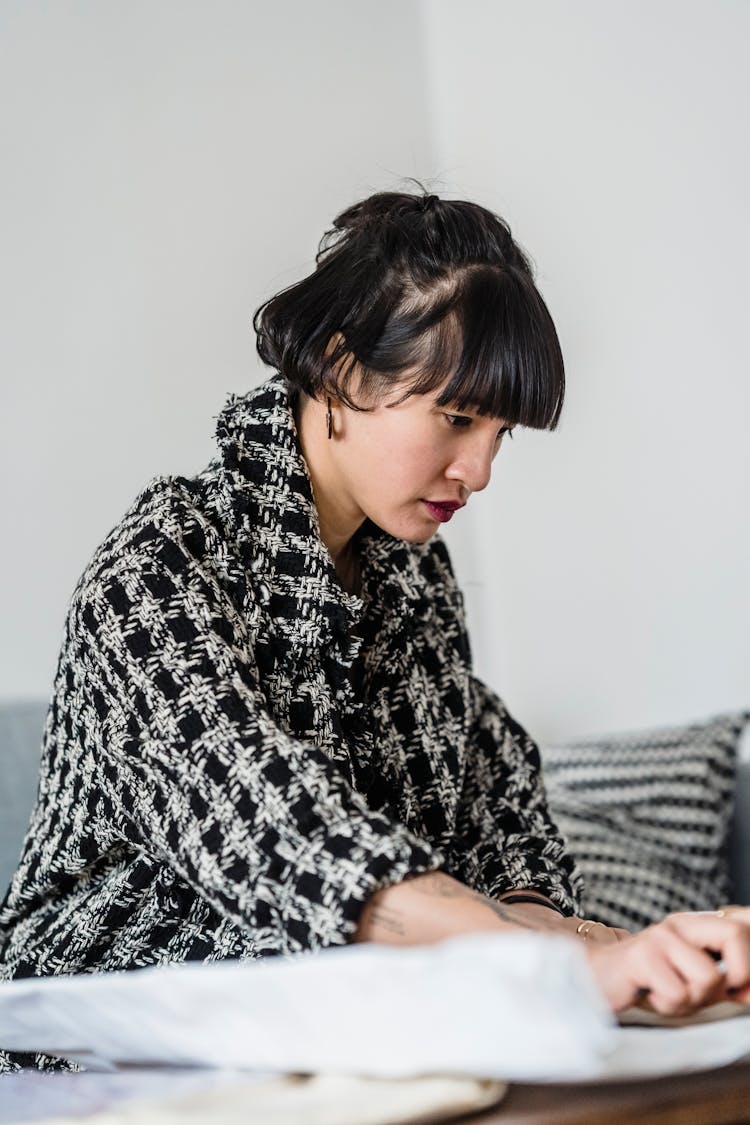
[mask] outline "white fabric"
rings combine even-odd
[[[77,1059],[90,1067],[110,1067],[118,1063],[221,1066],[267,1072],[321,1072],[392,1077],[447,1073],[514,1079],[563,1078],[585,1075],[614,1046],[615,1024],[595,986],[577,942],[525,933],[516,935],[475,935],[431,946],[396,949],[375,945],[348,946],[290,959],[271,958],[254,962],[189,963],[119,973],[14,980],[0,986],[0,1048],[43,1052]]]

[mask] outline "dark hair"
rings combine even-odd
[[[328,393],[356,410],[406,379],[406,395],[432,392],[449,380],[438,402],[538,429],[555,429],[562,407],[565,383],[563,358],[554,324],[534,281],[529,259],[514,240],[505,221],[485,208],[471,202],[442,200],[433,194],[380,192],[339,213],[320,243],[315,272],[261,304],[253,317],[259,355],[293,385],[318,398]],[[358,404],[352,397],[352,379],[356,376]]]

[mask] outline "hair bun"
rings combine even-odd
[[[437,199],[436,196],[421,197],[404,193],[388,192],[380,192],[342,211],[333,221],[334,228],[341,231],[345,230],[356,231],[370,227],[374,224],[402,217],[405,213],[419,211],[424,205],[424,199]]]
[[[415,224],[420,225],[424,217],[431,214],[441,201],[439,196],[427,192],[420,183],[421,195],[403,192],[379,192],[349,207],[336,216],[330,229],[325,232],[319,244],[316,261],[320,262],[328,253],[353,238],[363,237],[371,249],[387,247],[386,256],[390,257],[398,246],[397,256],[412,241]]]

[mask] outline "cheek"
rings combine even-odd
[[[404,441],[380,442],[371,449],[364,481],[371,494],[378,493],[396,501],[400,498],[407,500],[422,497],[440,475],[434,450],[428,447],[419,447]]]

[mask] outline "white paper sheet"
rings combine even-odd
[[[137,1064],[240,1068],[256,1072],[302,1072],[393,1077],[430,1074],[460,1074],[519,1081],[592,1081],[656,1075],[720,1065],[750,1055],[750,1017],[679,1029],[618,1028],[603,1002],[577,942],[526,935],[474,935],[428,947],[398,949],[372,945],[351,946],[288,960],[176,965],[119,974],[100,974],[15,981],[0,985],[0,1047],[19,1050],[42,1050],[85,1060],[86,1065],[103,1068]]]

